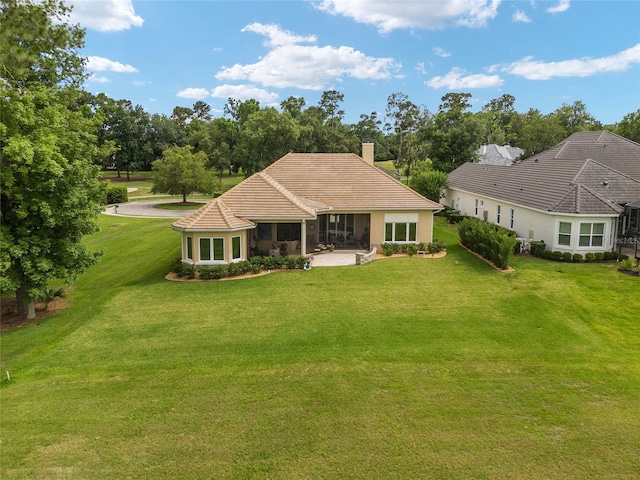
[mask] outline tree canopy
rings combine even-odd
[[[162,158],[153,162],[153,182],[152,193],[166,193],[172,195],[182,195],[184,204],[187,202],[187,195],[195,192],[210,193],[213,189],[212,177],[206,170],[207,155],[203,152],[194,153],[192,146],[174,146],[166,149],[163,153]]]
[[[76,87],[84,76],[83,61],[76,51],[82,46],[83,30],[63,22],[69,10],[61,3],[3,0],[0,13],[2,64],[0,87],[0,192],[1,217],[0,260],[2,293],[16,291],[19,312],[31,318],[35,316],[34,300],[43,293],[51,279],[69,281],[97,261],[98,254],[87,250],[81,242],[82,236],[96,231],[95,217],[104,207],[104,189],[99,180],[99,169],[94,162],[103,156],[95,134],[101,123],[89,105],[84,104],[82,93]]]

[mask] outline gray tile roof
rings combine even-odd
[[[458,168],[449,175],[449,186],[453,188],[541,210],[563,213],[608,214],[622,212],[621,204],[631,202],[640,197],[640,145],[609,132],[582,132],[574,134],[550,149],[511,166],[496,166],[467,163]]]
[[[500,165],[507,166],[513,164],[515,160],[526,152],[522,149],[517,147],[512,147],[508,145],[501,146],[496,144],[484,144],[476,152],[478,156],[478,163],[486,165]]]

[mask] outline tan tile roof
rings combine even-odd
[[[178,229],[217,229],[227,225],[241,225],[241,221],[251,224],[248,220],[316,219],[317,214],[329,211],[339,211],[362,212],[378,210],[390,211],[399,210],[439,210],[443,206],[425,198],[354,154],[309,154],[289,153],[262,171],[251,176],[199,210],[172,225]],[[211,206],[222,202],[228,209],[226,216],[221,209]],[[207,214],[201,213],[205,209]]]
[[[235,216],[234,214],[220,197],[209,202],[204,206],[192,213],[173,223],[172,227],[181,230],[195,230],[204,229],[208,230],[229,231],[245,229],[255,227],[254,223],[243,218]]]

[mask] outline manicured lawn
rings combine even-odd
[[[315,268],[309,271],[280,272],[246,280],[205,283],[171,283],[163,278],[179,251],[179,235],[168,228],[169,221],[101,216],[102,231],[87,242],[105,251],[101,262],[80,278],[68,295],[72,307],[42,322],[2,334],[1,384],[1,478],[139,479],[212,478],[380,478],[566,479],[637,478],[640,473],[640,288],[638,279],[616,273],[615,265],[581,265],[550,263],[527,257],[514,260],[515,273],[500,274],[456,245],[453,227],[438,223],[436,236],[449,244],[447,257],[440,259],[407,258],[379,260],[360,267]]]

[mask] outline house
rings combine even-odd
[[[477,163],[487,165],[501,165],[506,166],[511,165],[520,157],[525,153],[524,149],[507,145],[502,146],[495,144],[484,144],[476,152],[478,159]]]
[[[480,218],[513,230],[526,241],[543,240],[550,250],[577,253],[608,251],[615,249],[617,239],[637,231],[639,227],[640,185],[640,144],[606,131],[575,133],[552,148],[511,166],[497,166],[466,163],[449,174],[449,187],[445,192],[444,203],[462,214]]]
[[[332,153],[289,153],[260,172],[253,175],[191,214],[173,223],[172,228],[182,233],[182,262],[200,265],[211,265],[235,262],[259,255],[304,255],[329,245],[334,249],[357,250],[369,250],[371,246],[387,242],[400,243],[431,242],[433,233],[433,214],[443,208],[439,203],[432,202],[373,166],[374,143],[362,143],[363,155]]]

